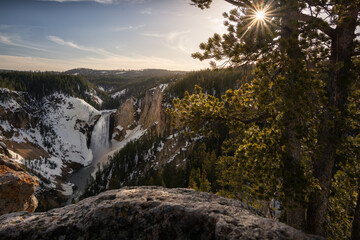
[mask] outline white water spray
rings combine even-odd
[[[93,162],[96,158],[96,156],[102,155],[103,152],[107,150],[110,146],[109,135],[110,117],[110,113],[104,113],[99,119],[94,127],[91,137],[91,141],[90,148],[92,149],[94,157]]]
[[[90,177],[97,169],[97,165],[100,164],[101,158],[109,151],[111,147],[110,136],[109,129],[110,131],[110,116],[112,112],[103,112],[102,114],[96,123],[93,129],[91,136],[90,148],[92,151],[93,158],[91,164],[81,169],[70,177],[70,182],[77,186],[77,191],[73,193],[73,198],[77,199],[81,195],[85,189],[87,181]]]

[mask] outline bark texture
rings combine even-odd
[[[327,89],[328,102],[326,109],[323,115],[322,122],[318,140],[319,150],[314,162],[314,172],[315,176],[319,181],[322,190],[314,194],[311,199],[308,210],[307,231],[312,234],[325,235],[325,227],[327,214],[329,194],[335,161],[336,155],[336,151],[344,134],[344,118],[346,115],[347,100],[349,93],[350,84],[352,80],[351,77],[353,46],[354,42],[357,17],[359,9],[353,6],[348,8],[347,12],[342,16],[337,27],[331,37],[332,41],[331,52],[331,63],[326,91]]]
[[[359,240],[360,238],[360,189],[359,187],[358,194],[357,204],[356,206],[355,213],[352,225],[352,231],[351,240]]]

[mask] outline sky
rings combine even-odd
[[[208,68],[210,64],[192,58],[190,54],[199,50],[199,43],[204,42],[215,33],[225,33],[222,13],[231,9],[232,6],[221,0],[215,1],[210,9],[202,10],[189,4],[191,0],[49,0],[0,0],[0,69],[46,71],[62,71],[82,67],[86,68],[111,70],[120,69],[136,69],[157,68],[173,70],[195,70]]]

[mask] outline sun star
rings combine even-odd
[[[256,20],[260,21],[264,20],[265,14],[266,13],[262,10],[260,10],[256,12]]]

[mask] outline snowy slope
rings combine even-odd
[[[86,132],[82,129],[90,128],[101,113],[83,100],[78,98],[66,96],[62,94],[57,93],[40,99],[28,110],[27,103],[22,99],[8,97],[0,99],[0,105],[3,110],[0,122],[0,129],[7,138],[9,149],[13,145],[22,146],[25,150],[31,148],[40,149],[42,153],[37,156],[30,159],[20,159],[28,167],[50,181],[47,186],[51,188],[57,188],[57,177],[62,177],[64,173],[67,163],[72,162],[78,163],[85,166],[90,164],[92,160],[92,152],[87,145],[87,137]],[[33,122],[31,127],[14,127],[32,118],[36,119],[35,126]],[[2,89],[3,94],[7,91],[8,96],[20,95],[18,93]],[[68,194],[70,186],[63,185],[63,188]],[[13,122],[19,114],[23,119]],[[20,156],[20,153],[12,152],[12,154]],[[65,170],[70,173],[71,169]]]
[[[89,95],[94,102],[100,105],[104,102],[103,101],[100,97],[97,96],[97,92],[93,89],[91,89],[90,92],[86,91],[85,94]]]
[[[84,100],[72,97],[67,97],[61,94],[54,94],[44,99],[44,105],[45,113],[43,119],[44,124],[50,125],[55,133],[56,137],[53,141],[53,149],[58,155],[60,159],[67,159],[73,162],[76,162],[86,166],[92,161],[92,153],[90,149],[88,149],[86,136],[78,130],[75,130],[76,123],[80,121],[94,125],[95,117],[101,113],[84,101]],[[54,105],[54,99],[56,98],[58,103]]]
[[[112,98],[115,98],[120,97],[126,94],[127,90],[128,89],[124,89],[122,90],[117,92],[111,95]]]

